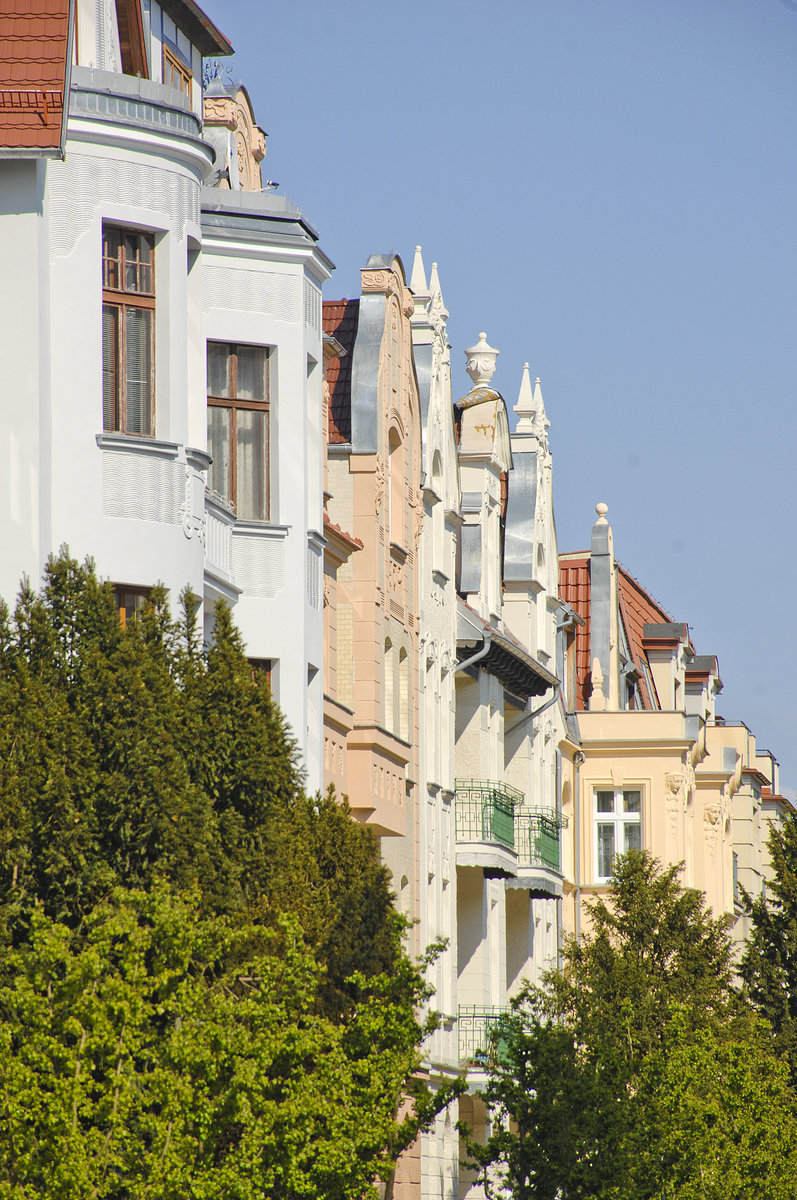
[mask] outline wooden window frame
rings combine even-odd
[[[237,411],[265,412],[268,416],[266,437],[264,495],[264,521],[270,521],[271,505],[270,485],[271,481],[270,447],[271,439],[270,401],[270,369],[271,347],[252,343],[232,343],[209,339],[206,346],[223,346],[227,348],[229,365],[229,388],[232,395],[228,397],[218,397],[207,392],[208,409],[215,407],[231,410],[232,415],[229,437],[229,452],[230,460],[227,499],[238,513]],[[265,401],[239,399],[237,395],[238,346],[263,350],[265,357]]]
[[[138,609],[144,607],[151,597],[152,589],[117,584],[113,587],[121,628],[127,628],[128,619],[127,614],[128,606],[125,602],[125,597],[135,597],[141,604],[136,606],[131,619],[137,619]]]
[[[193,72],[174,51],[169,48],[166,43],[163,43],[163,52],[162,75],[164,84],[174,87],[191,100],[192,92]]]
[[[127,433],[126,359],[125,313],[130,308],[152,311],[150,326],[149,432],[131,431],[138,436],[155,437],[155,236],[145,231],[117,225],[109,222],[102,225],[102,307],[113,307],[117,313],[117,343],[114,361],[114,387],[115,420],[111,426],[106,426],[103,413],[103,428],[111,432]],[[127,257],[124,236],[144,237],[149,243],[151,258],[150,270],[151,286],[150,290],[131,290],[126,287]],[[105,254],[106,234],[113,232],[119,235],[119,256],[113,258]],[[105,286],[111,275],[111,263],[115,266],[117,287]],[[141,262],[137,266],[137,279],[141,281]]]
[[[149,77],[147,50],[141,8],[141,0],[116,0],[116,9],[123,73],[132,76]]]

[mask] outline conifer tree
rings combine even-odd
[[[786,1068],[773,1050],[770,1028],[756,1019],[732,984],[730,944],[720,922],[711,918],[699,893],[678,887],[678,867],[663,869],[648,854],[634,851],[616,860],[608,899],[591,904],[589,928],[580,942],[567,942],[563,972],[549,972],[545,988],[528,987],[518,996],[494,1046],[486,1098],[494,1120],[486,1147],[470,1142],[471,1153],[499,1194],[502,1188],[516,1200],[682,1200],[788,1200],[797,1174],[797,1111]]]
[[[788,1057],[793,1085],[797,1088],[797,817],[791,815],[780,829],[773,824],[770,829],[769,846],[774,877],[768,885],[768,898],[760,896],[750,903],[752,928],[740,966],[740,971],[754,1005],[773,1027],[777,1048]]]
[[[329,797],[309,797],[304,793],[295,744],[263,678],[252,672],[227,607],[218,606],[212,645],[201,646],[188,597],[180,621],[171,621],[163,592],[157,588],[142,617],[121,628],[112,590],[98,581],[93,570],[63,555],[49,562],[40,594],[25,584],[13,615],[0,612],[0,903],[10,912],[34,897],[52,917],[74,924],[116,885],[148,887],[157,876],[181,888],[198,887],[210,912],[241,914],[264,922],[291,911],[326,968],[323,991],[329,1003],[345,1003],[345,978],[357,970],[372,974],[392,970],[401,954],[401,927],[372,833],[353,821],[346,806]]]

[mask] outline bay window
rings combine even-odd
[[[642,848],[641,807],[641,791],[637,789],[596,789],[595,794],[595,858],[596,880],[603,882],[611,876],[615,855]]]
[[[154,327],[155,307],[154,240],[153,235],[111,226],[103,226],[102,266],[103,270],[102,321],[103,427],[107,431],[151,436],[154,431]]]
[[[208,476],[209,488],[229,501],[240,519],[258,521],[269,520],[269,392],[268,349],[262,346],[209,342],[207,347],[208,411],[208,451],[213,459]]]

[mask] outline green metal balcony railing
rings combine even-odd
[[[507,1010],[497,1006],[458,1006],[459,1059],[461,1065],[485,1069],[493,1064],[506,1062],[508,1046],[506,1027],[508,1016]]]
[[[515,849],[515,810],[523,802],[523,793],[502,782],[475,779],[461,780],[456,782],[456,831],[457,841],[464,842],[485,841],[498,842],[510,849]]]
[[[515,834],[518,859],[520,865],[545,866],[557,871],[561,871],[560,838],[561,830],[567,823],[566,818],[549,809],[525,807],[515,814]]]

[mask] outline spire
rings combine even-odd
[[[433,261],[429,283],[429,292],[432,297],[438,295],[440,299],[440,303],[444,306],[442,292],[438,272],[438,263]]]
[[[427,289],[425,270],[422,255],[422,246],[416,245],[412,272],[410,282],[410,288],[416,296],[421,295],[428,295],[431,289]]]
[[[547,418],[544,405],[541,388],[540,378],[536,377],[534,386],[533,397],[534,418],[533,423],[534,427],[534,431],[541,445],[547,448],[547,431],[550,426],[550,422]]]
[[[534,413],[534,402],[528,362],[524,363],[522,378],[517,402],[514,407],[514,411],[518,418],[518,422],[516,432],[520,434],[531,434],[535,432],[533,423]]]

